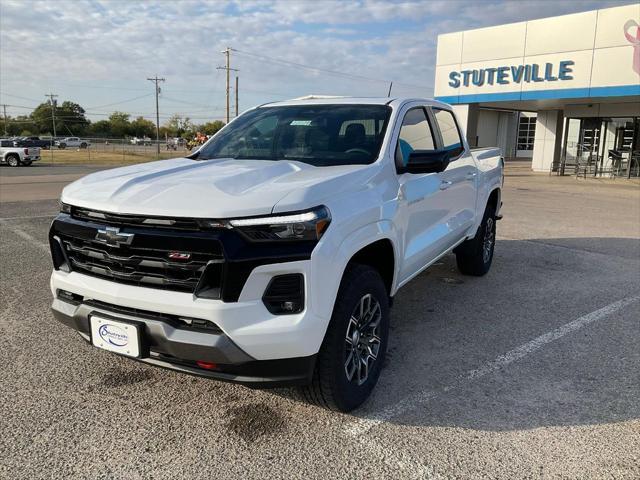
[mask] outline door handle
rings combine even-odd
[[[465,177],[468,180],[473,180],[476,176],[477,175],[476,172],[468,172]]]
[[[441,190],[445,190],[449,188],[453,183],[452,181],[445,181],[443,180],[440,185],[439,189]]]

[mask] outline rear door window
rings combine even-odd
[[[459,129],[453,113],[447,110],[433,108],[433,112],[441,134],[444,149],[451,151],[452,159],[460,155],[464,151],[464,147]]]

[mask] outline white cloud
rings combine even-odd
[[[602,2],[591,0],[569,1],[486,2],[414,1],[399,2],[381,1],[238,1],[231,3],[216,1],[138,2],[85,0],[52,2],[3,0],[0,4],[0,91],[31,98],[41,98],[43,93],[53,88],[64,97],[89,105],[107,104],[138,95],[152,88],[145,78],[158,74],[167,78],[162,111],[204,116],[210,113],[196,105],[221,107],[223,100],[222,76],[215,68],[224,61],[220,52],[227,44],[240,50],[337,71],[394,81],[394,93],[430,96],[430,88],[413,88],[399,84],[432,85],[437,34],[441,33],[602,7]],[[239,53],[232,55],[234,66],[240,69],[242,106],[311,92],[364,95],[386,94],[387,83],[351,79],[263,60]],[[151,102],[147,98],[117,107],[147,114],[153,111]],[[0,95],[3,103],[17,103],[8,98]],[[221,116],[217,110],[210,116]]]

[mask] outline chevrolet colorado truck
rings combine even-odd
[[[22,166],[28,166],[32,164],[32,162],[40,160],[40,148],[36,147],[15,147],[13,140],[4,140],[0,140],[0,163],[5,163],[13,167]]]
[[[188,157],[117,168],[88,175],[64,188],[60,212],[51,225],[49,237],[54,266],[51,281],[53,315],[96,347],[158,366],[259,388],[297,385],[308,400],[333,410],[350,411],[366,400],[378,380],[387,348],[391,302],[400,288],[445,254],[453,251],[462,274],[484,276],[492,264],[497,220],[500,216],[503,163],[499,149],[470,150],[450,106],[433,100],[397,98],[307,98],[262,105],[239,116]]]

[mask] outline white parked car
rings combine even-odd
[[[80,148],[82,149],[87,148],[92,144],[87,140],[83,140],[77,137],[69,137],[56,141],[55,144],[59,149],[72,148]]]
[[[389,308],[399,289],[439,258],[453,250],[461,273],[479,276],[488,273],[493,257],[497,221],[500,217],[503,161],[497,148],[470,151],[449,105],[432,100],[376,98],[312,98],[264,105],[248,111],[229,124],[190,157],[134,165],[91,174],[67,186],[61,195],[62,211],[51,225],[50,236],[54,268],[51,280],[54,316],[96,347],[162,367],[256,387],[299,385],[309,401],[340,411],[353,410],[368,398],[382,369],[389,336]]]
[[[41,149],[38,147],[14,147],[14,140],[6,139],[2,139],[0,142],[0,163],[5,163],[12,167],[23,166],[29,166],[35,161],[40,160]]]
[[[132,137],[134,138],[131,138],[130,143],[134,145],[141,145],[148,146],[152,145],[152,140],[148,137],[144,137],[140,138],[136,137]]]

